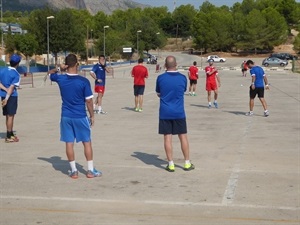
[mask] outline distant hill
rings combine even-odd
[[[102,11],[107,14],[111,14],[115,10],[119,9],[126,10],[130,8],[136,8],[141,7],[139,8],[151,7],[148,5],[141,4],[130,0],[3,0],[3,10],[16,11],[30,11],[47,6],[47,5],[56,9],[68,8],[83,9],[87,9],[90,13],[94,15],[99,11]]]

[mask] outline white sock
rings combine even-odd
[[[93,164],[93,160],[89,161],[87,161],[88,165],[88,170],[89,170],[93,171],[94,167]]]
[[[95,111],[96,107],[96,104],[93,104],[93,108]]]
[[[211,102],[210,102],[207,104],[211,105]]]
[[[98,110],[101,111],[102,109],[102,107],[100,106],[98,106]]]
[[[192,93],[195,94],[195,92]]]
[[[74,161],[69,161],[70,166],[72,171],[73,172],[77,171],[76,164],[76,162]]]
[[[185,164],[191,164],[190,161],[191,160],[185,160]]]
[[[217,103],[217,100],[214,100],[214,103]]]
[[[170,166],[174,166],[174,162],[173,161],[169,161],[168,164]]]

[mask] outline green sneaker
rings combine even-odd
[[[186,171],[189,171],[195,169],[195,166],[191,163],[187,164],[185,164],[183,169]]]
[[[134,111],[137,112],[139,111],[139,108],[135,108]]]
[[[140,107],[138,111],[141,112],[144,110],[141,108]]]
[[[167,165],[165,169],[169,172],[174,172],[175,170],[175,165],[169,166],[171,165]]]

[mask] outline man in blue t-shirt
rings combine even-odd
[[[167,70],[165,73],[158,76],[156,82],[156,93],[160,99],[159,118],[159,134],[164,134],[164,144],[166,155],[168,160],[168,164],[165,169],[170,172],[175,172],[175,166],[173,160],[172,135],[178,135],[179,139],[181,143],[181,147],[185,161],[184,170],[189,171],[195,168],[193,164],[190,162],[189,153],[189,144],[187,136],[187,132],[186,117],[184,107],[184,93],[187,88],[187,78],[182,74],[177,71],[176,66],[177,68],[176,58],[173,56],[168,56],[165,61],[165,67]]]
[[[106,114],[106,113],[102,108],[102,99],[104,95],[105,89],[106,76],[106,72],[110,73],[106,66],[105,56],[104,55],[100,55],[99,58],[99,63],[95,64],[90,72],[90,74],[95,80],[95,86],[94,91],[98,94],[96,99],[95,102],[94,109],[96,113],[101,114]]]
[[[93,153],[91,141],[91,127],[94,123],[93,100],[93,95],[89,80],[86,78],[78,75],[78,63],[76,55],[70,53],[65,60],[65,65],[61,65],[60,68],[68,72],[65,74],[58,74],[58,70],[56,68],[49,71],[51,81],[56,82],[59,87],[62,100],[60,130],[61,136],[60,140],[66,143],[66,153],[71,169],[69,176],[74,179],[78,179],[78,171],[76,167],[74,149],[74,141],[83,143],[84,151],[88,166],[88,170],[86,175],[88,178],[92,178],[101,176],[101,172],[96,170],[93,165]],[[88,120],[85,107],[87,106],[90,118]]]
[[[13,133],[14,118],[16,114],[18,105],[18,98],[17,87],[19,86],[20,82],[20,75],[17,71],[16,69],[18,66],[21,60],[21,56],[17,55],[18,54],[13,54],[10,58],[10,67],[4,69],[0,74],[0,81],[1,85],[0,94],[2,103],[3,111],[3,115],[6,116],[6,124],[7,132],[5,140],[6,143],[18,142],[19,140],[17,136]]]
[[[264,116],[269,116],[269,112],[267,108],[267,104],[264,98],[264,91],[265,87],[269,91],[269,87],[267,77],[265,74],[264,70],[259,66],[254,65],[254,63],[252,60],[248,60],[246,63],[248,67],[249,69],[250,67],[250,73],[252,80],[249,93],[250,97],[249,105],[250,109],[250,111],[245,115],[250,116],[254,115],[253,111],[254,105],[254,100],[256,96],[257,95],[264,109]]]

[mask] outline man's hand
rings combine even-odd
[[[94,116],[90,117],[90,126],[92,127],[93,126],[95,121],[94,120]]]
[[[270,90],[269,85],[266,85],[265,88],[266,90]]]
[[[2,100],[1,104],[3,108],[7,103],[7,100],[5,99],[3,100]]]
[[[252,91],[253,90],[255,90],[255,85],[253,83],[251,86]]]

